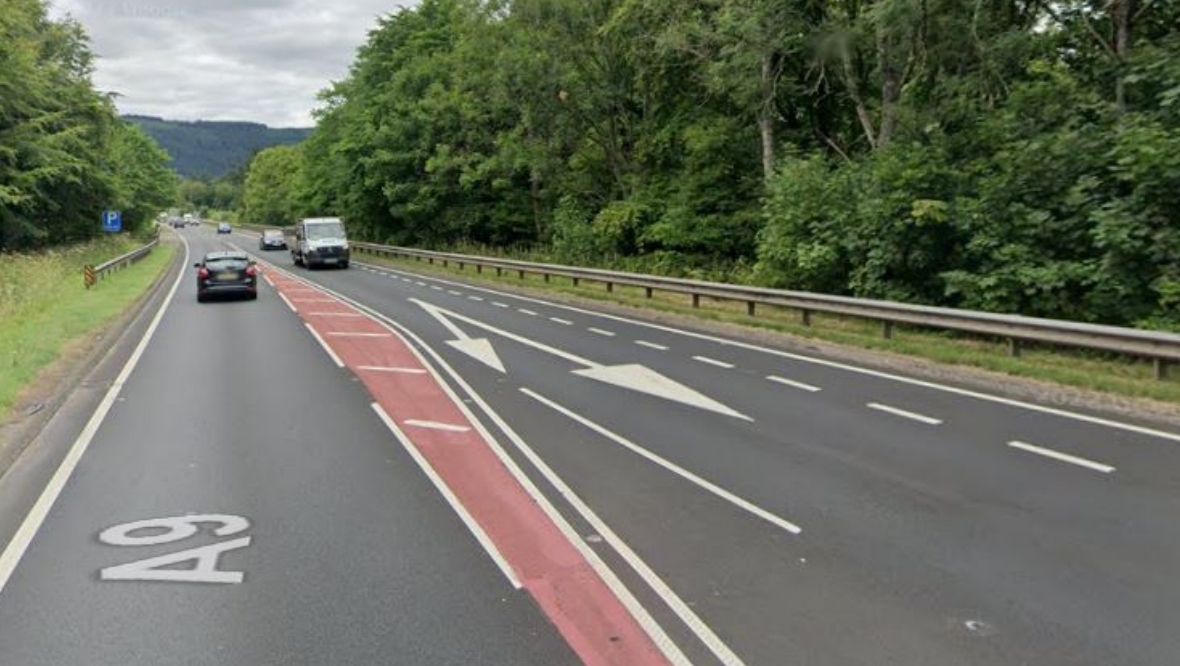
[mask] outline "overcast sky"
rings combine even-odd
[[[52,0],[55,16],[69,13],[86,27],[98,58],[94,82],[99,90],[119,93],[118,106],[123,113],[147,114],[171,119],[244,120],[265,123],[274,127],[312,125],[310,112],[316,105],[316,93],[331,82],[344,77],[356,51],[380,16],[416,4],[414,0],[91,0]]]

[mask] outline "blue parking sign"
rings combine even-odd
[[[103,231],[109,233],[117,233],[122,231],[121,215],[121,211],[104,211],[102,220],[103,224]]]

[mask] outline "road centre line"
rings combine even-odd
[[[1041,456],[1050,458],[1103,473],[1107,474],[1114,472],[1116,468],[1107,464],[1041,447],[1019,441],[1009,441],[1008,446]]]
[[[363,371],[402,374],[410,374],[423,375],[427,374],[427,370],[420,368],[381,366],[369,366],[358,366],[357,369]]]
[[[774,375],[769,375],[765,378],[772,382],[810,392],[818,392],[823,390],[819,387]]]
[[[944,422],[939,419],[908,411],[887,405],[873,402],[875,403],[866,403],[868,408],[888,413],[901,417],[931,425],[940,425]]]
[[[663,351],[667,351],[669,347],[659,344],[650,342],[643,340],[636,340],[635,343],[637,345],[656,350]]]
[[[336,365],[341,368],[345,368],[345,364],[320,335],[309,323],[305,323],[306,327],[313,336]]]
[[[563,497],[677,615],[702,642],[728,666],[743,666],[742,662],[665,582],[582,501],[466,381],[444,358],[418,335],[395,320],[370,307],[341,294],[336,294],[343,300],[377,320],[390,331],[396,330],[416,344],[410,350],[425,364],[424,353],[463,391]],[[427,364],[427,369],[439,382],[505,466],[588,562],[671,662],[677,666],[692,666],[690,662],[666,633],[614,572],[574,529],[510,456],[443,378],[439,370]]]
[[[570,326],[568,325],[573,325],[574,322],[567,320],[555,317],[549,317],[549,320],[555,323]]]
[[[69,449],[54,473],[8,543],[0,553],[0,597],[20,562],[90,445],[112,407],[116,404],[120,393],[141,359],[187,274],[184,268],[190,265],[191,253],[188,241],[182,234],[178,234],[184,249],[184,257],[181,263],[181,269],[160,306],[152,318],[135,348],[97,407]]]
[[[606,337],[615,337],[616,333],[608,330],[597,328],[592,327],[587,330],[593,333]]]
[[[432,421],[413,419],[403,421],[404,425],[420,428],[444,431],[449,432],[459,432],[463,433],[468,432],[472,429],[467,426],[458,425]]]
[[[809,356],[716,336],[592,310],[484,287],[436,278],[428,278],[449,284],[517,300],[633,325],[745,350],[896,382],[1021,409],[1180,443],[1180,434],[1046,406],[925,380],[895,374],[817,357]],[[418,275],[394,269],[388,269],[410,275]]]
[[[711,482],[591,420],[527,388],[520,388],[521,392],[553,410],[558,412],[604,437],[616,443],[714,495],[792,534],[800,534],[802,530],[799,526],[770,512]]]
[[[735,367],[734,364],[702,356],[693,356],[692,359],[701,363],[727,369],[731,369]]]
[[[479,524],[474,519],[431,465],[400,428],[377,402],[372,402],[371,407],[439,492],[507,579],[514,589],[521,590],[522,584],[502,554]]]

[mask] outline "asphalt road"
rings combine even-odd
[[[189,274],[111,410],[0,594],[0,664],[272,663],[343,664],[554,664],[588,662],[639,663],[578,634],[606,616],[625,647],[643,648],[618,610],[623,607],[670,664],[1176,665],[1180,654],[1180,435],[1095,414],[1077,414],[652,324],[355,262],[348,271],[296,269],[284,253],[260,254],[277,289],[265,286],[257,302],[196,305]],[[101,580],[99,570],[179,550],[226,543],[245,534],[250,544],[219,554],[209,571],[244,573],[239,583]],[[221,536],[206,521],[192,538],[154,546],[117,546],[111,526],[189,513],[241,516],[250,527]],[[531,562],[520,536],[527,528],[537,551],[553,552],[562,533],[581,557]],[[185,230],[195,252],[224,246],[209,230]],[[21,481],[19,468],[0,481],[0,509]],[[457,498],[446,498],[416,459],[420,454]],[[171,533],[160,528],[121,533],[130,541]],[[397,432],[374,415],[374,401],[384,407]],[[236,234],[229,242],[253,250],[254,237]],[[601,600],[602,580],[621,604]],[[526,504],[552,508],[551,523]],[[577,618],[570,606],[602,608]],[[445,416],[412,419],[414,408]]]

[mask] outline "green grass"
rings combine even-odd
[[[1008,356],[1007,342],[910,327],[894,326],[892,339],[883,339],[881,323],[812,313],[811,326],[804,326],[797,311],[759,305],[756,317],[747,316],[745,303],[701,298],[701,308],[692,308],[690,296],[657,292],[649,300],[642,289],[615,285],[613,293],[607,293],[603,284],[583,281],[575,288],[569,279],[554,277],[547,284],[541,276],[527,275],[522,281],[514,271],[497,278],[492,268],[478,275],[470,265],[461,273],[453,262],[446,268],[412,260],[388,259],[362,253],[363,260],[428,274],[453,276],[462,275],[465,280],[491,285],[524,286],[531,289],[552,292],[772,331],[861,348],[913,356],[952,365],[965,366],[1123,396],[1152,399],[1167,402],[1180,402],[1180,368],[1174,369],[1171,376],[1163,381],[1155,380],[1153,364],[1145,360],[1100,353],[1039,346],[1025,346],[1020,357]]]
[[[125,237],[115,237],[35,254],[0,254],[0,420],[6,418],[21,390],[34,381],[42,370],[54,361],[69,344],[97,330],[123,312],[142,295],[169,264],[176,250],[174,245],[162,244],[140,262],[110,275],[89,291],[83,287],[82,266],[87,263],[97,264],[136,248],[141,242]]]

